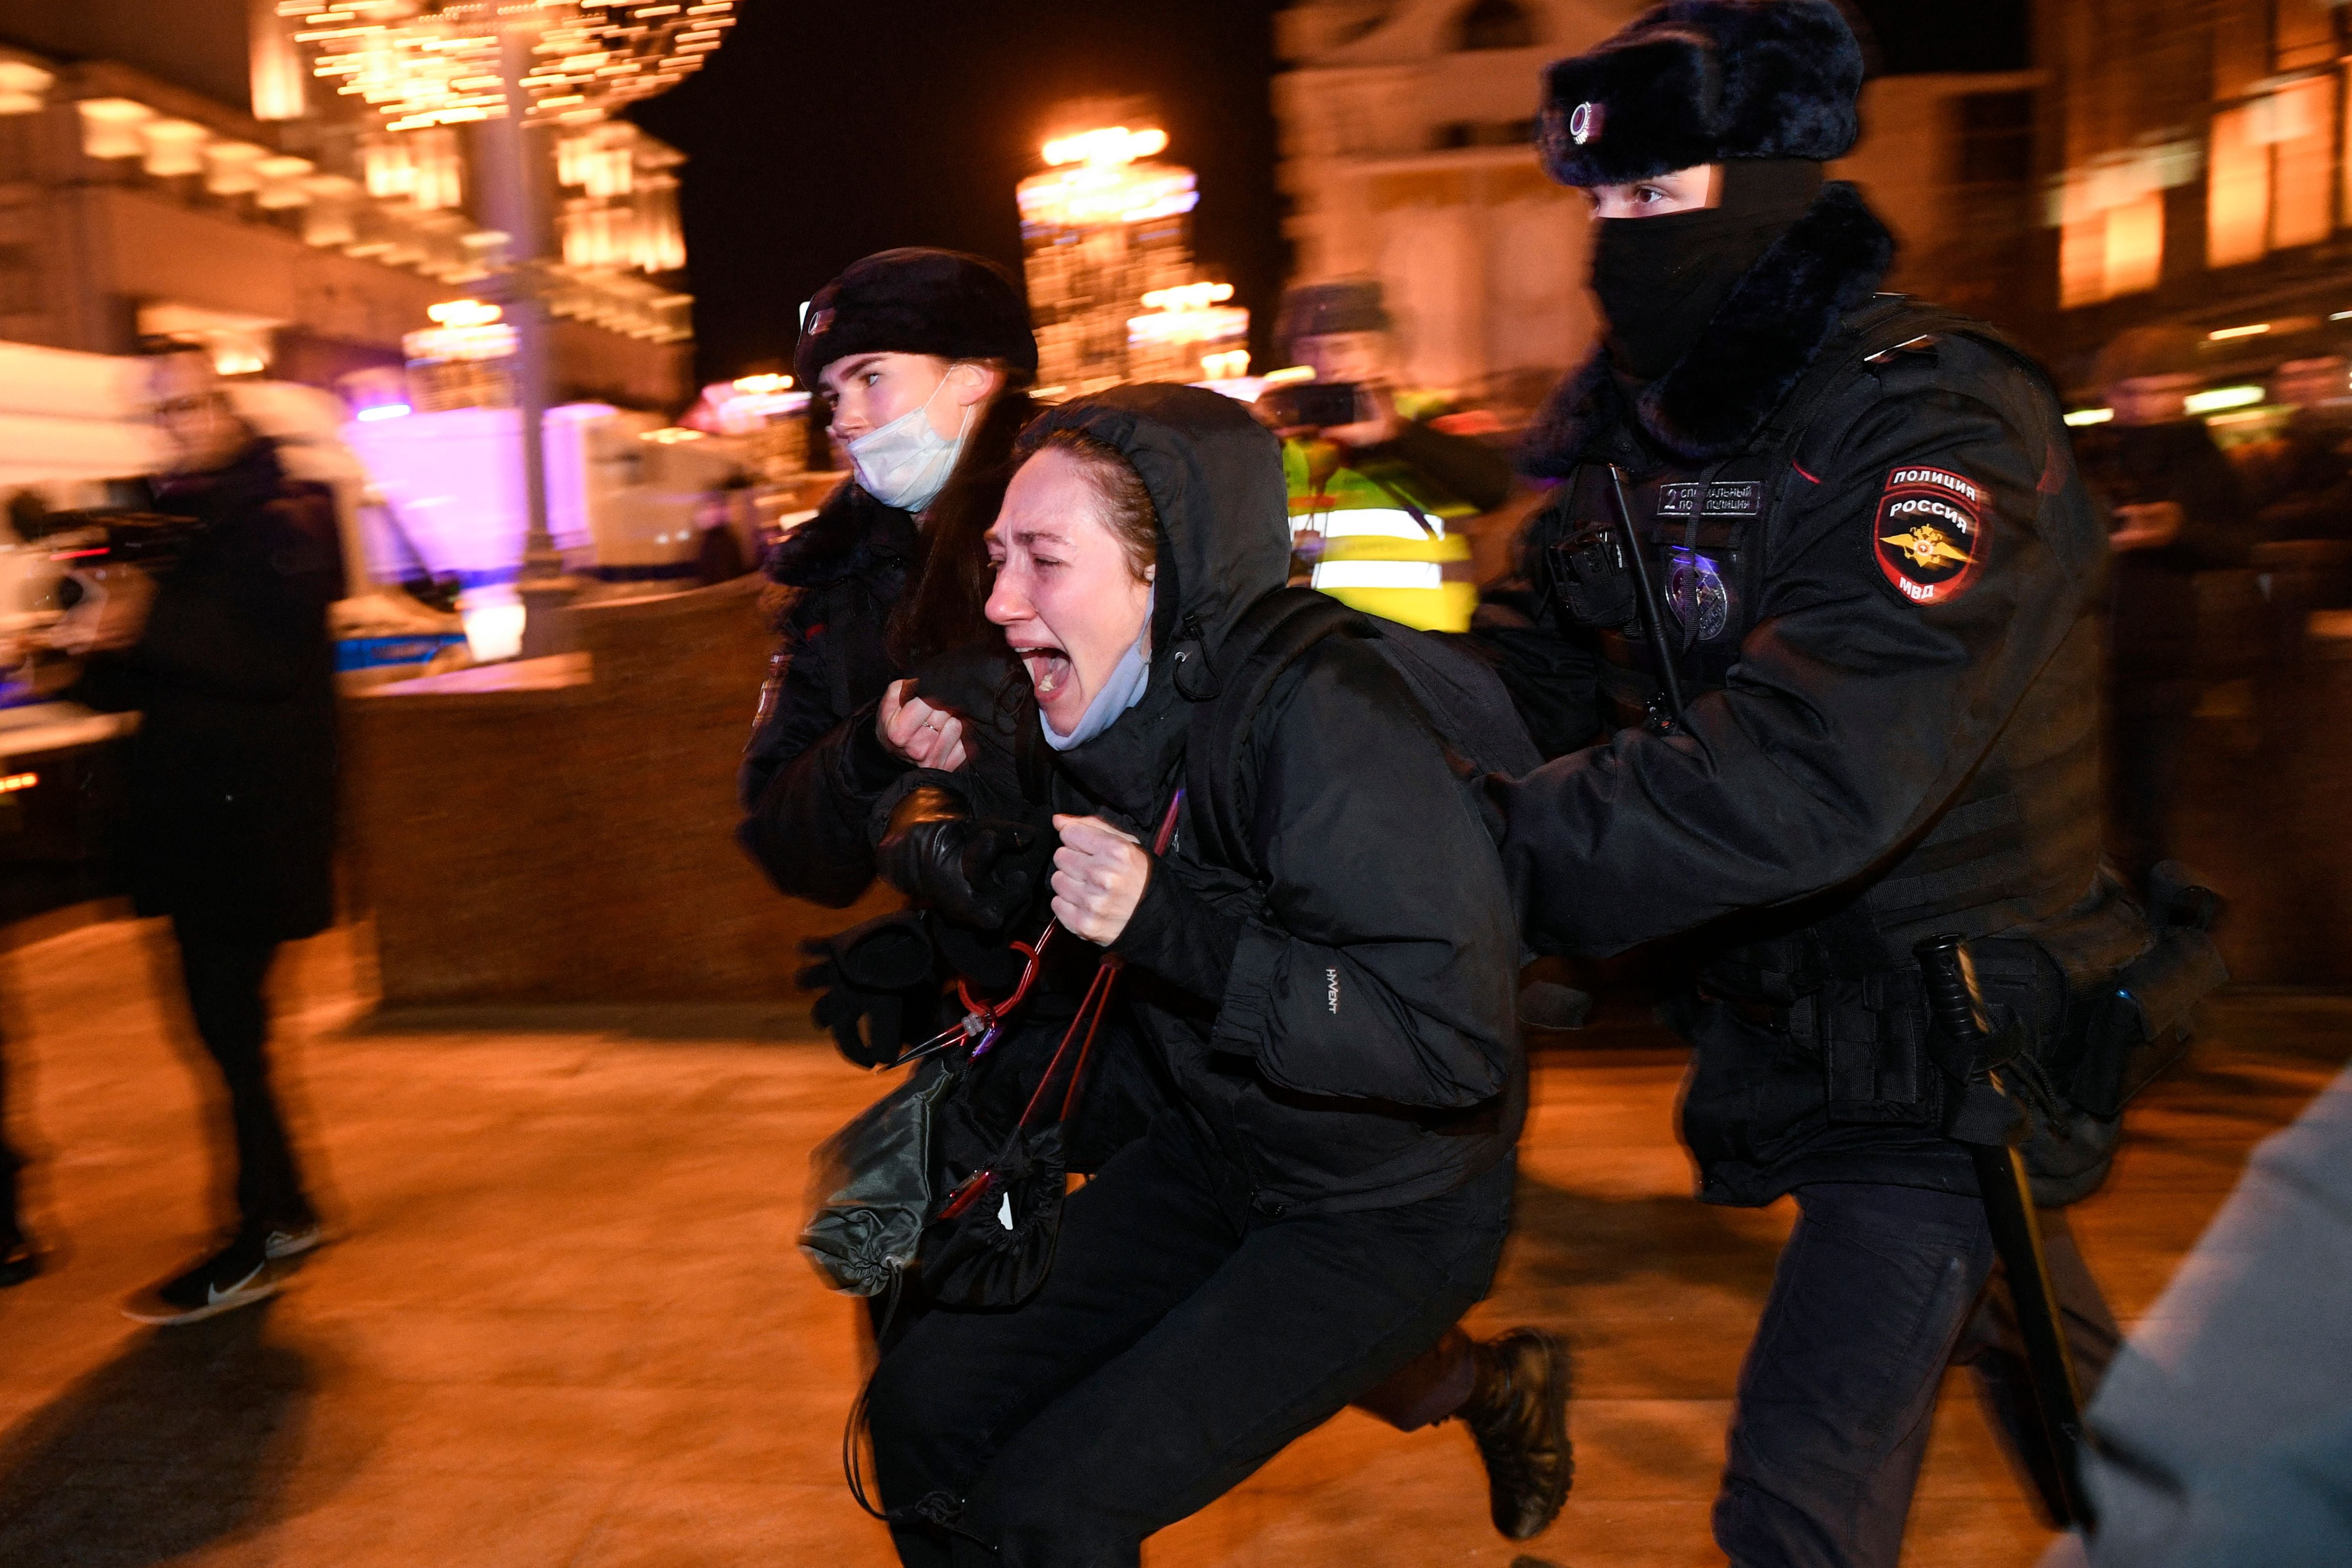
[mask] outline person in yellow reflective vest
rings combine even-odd
[[[1294,539],[1317,587],[1357,609],[1423,630],[1465,632],[1478,600],[1469,567],[1471,549],[1456,525],[1503,504],[1513,484],[1507,455],[1467,435],[1449,433],[1430,423],[1446,413],[1443,394],[1407,392],[1392,386],[1393,335],[1378,281],[1360,280],[1298,286],[1286,293],[1277,330],[1291,364],[1312,370],[1312,382],[1277,385],[1259,402],[1282,435]]]

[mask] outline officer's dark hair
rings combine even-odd
[[[1059,451],[1073,459],[1101,503],[1101,521],[1120,543],[1133,575],[1140,581],[1156,560],[1159,523],[1156,508],[1141,476],[1125,456],[1113,446],[1078,429],[1065,428],[1053,431],[1044,441],[1024,451],[1023,463],[1042,452]]]
[[[141,358],[164,358],[191,353],[205,355],[210,361],[210,346],[202,339],[187,333],[156,333],[139,336],[134,346],[134,353]]]
[[[992,582],[983,536],[997,516],[1013,466],[1009,461],[1018,434],[1040,410],[1027,392],[1008,379],[1008,385],[988,400],[945,486],[926,513],[924,557],[919,577],[893,611],[885,634],[891,659],[903,670],[935,655],[997,634],[983,612]]]

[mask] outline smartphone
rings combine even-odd
[[[1361,383],[1311,382],[1281,385],[1262,394],[1258,404],[1269,413],[1276,429],[1308,427],[1318,429],[1358,423],[1372,418],[1375,411]]]

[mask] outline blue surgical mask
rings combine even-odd
[[[1041,729],[1049,747],[1057,751],[1066,751],[1099,735],[1143,697],[1149,682],[1150,662],[1147,647],[1152,614],[1152,599],[1148,594],[1142,628],[1135,643],[1125,651],[1100,689],[1095,694],[1074,730],[1066,737],[1060,735],[1040,711]]]
[[[969,431],[973,410],[968,405],[959,434],[951,441],[940,435],[929,421],[929,405],[946,383],[944,376],[924,404],[847,444],[862,488],[886,505],[918,514],[929,506],[949,479]]]

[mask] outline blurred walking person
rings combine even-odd
[[[2261,540],[2352,540],[2352,370],[2344,355],[2310,356],[2280,364],[2273,379],[2273,400],[2294,409],[2285,427],[2271,439],[2231,450],[2250,492]]]
[[[94,616],[90,658],[73,696],[100,708],[138,711],[121,854],[138,914],[170,918],[189,1012],[226,1092],[236,1159],[234,1225],[214,1251],[131,1299],[126,1314],[154,1324],[189,1322],[264,1300],[280,1288],[280,1263],[318,1245],[324,1235],[301,1179],[268,1072],[266,981],[278,945],[319,932],[331,923],[335,759],[332,652],[325,612],[341,586],[341,550],[330,492],[287,477],[272,444],[237,417],[205,351],[194,343],[167,340],[148,346],[152,405],[170,467],[147,482],[152,509],[193,522],[174,560],[119,572]]]
[[[2187,414],[2184,400],[2200,381],[2194,358],[2200,336],[2188,329],[2155,326],[2126,331],[2102,351],[2095,372],[2115,413],[2111,422],[2077,432],[2074,444],[2084,482],[2112,509],[2111,549],[2108,794],[2110,856],[2135,885],[2144,887],[2150,868],[2169,857],[2168,813],[2176,797],[2200,674],[2198,572],[2244,564],[2249,556],[2251,517],[2238,478],[2202,422]]]
[[[5,1042],[0,1042],[0,1289],[20,1284],[35,1277],[39,1271],[39,1256],[22,1223],[19,1177],[24,1160],[8,1139],[6,1123],[6,1065]]]

